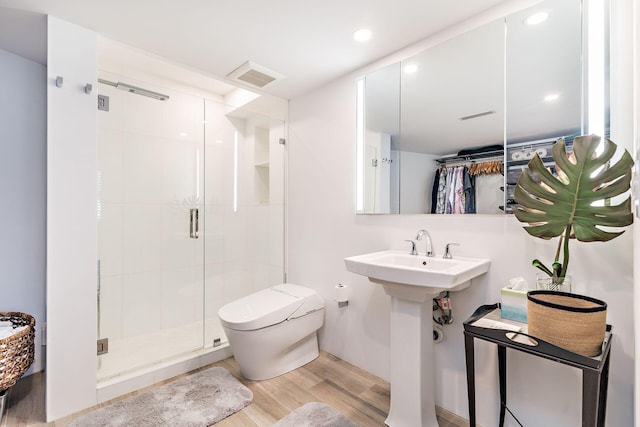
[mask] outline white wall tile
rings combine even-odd
[[[163,117],[164,102],[144,96],[125,92],[121,99],[122,100],[123,130],[127,132],[143,135],[161,137],[165,136],[163,122],[158,119]],[[144,85],[146,89],[154,89],[147,84],[128,79],[124,82],[140,87]]]
[[[279,138],[286,138],[284,130],[284,124],[279,124],[277,125],[271,125],[269,134],[270,142],[270,167],[269,171],[270,175],[270,204],[272,205],[276,204],[280,205],[284,205],[284,192],[285,186],[284,181],[285,159],[287,147],[284,145],[279,144]]]
[[[220,308],[231,300],[225,298],[224,285],[224,264],[212,262],[205,265],[204,298],[204,303],[205,329],[204,333],[205,339],[205,346],[212,345],[214,338],[222,337],[226,340],[217,314]]]
[[[205,316],[208,317],[217,316],[218,309],[229,301],[224,301],[224,293],[223,289],[224,285],[224,264],[219,262],[211,262],[204,265],[204,288]]]
[[[98,219],[98,254],[100,261],[100,273],[102,277],[117,275],[122,274],[123,240],[123,228],[122,205],[118,203],[101,203],[99,206]]]
[[[99,330],[98,337],[101,338],[107,337],[111,340],[116,340],[122,338],[122,328],[123,324],[122,313],[123,302],[122,295],[122,276],[120,275],[101,277],[101,285],[99,309]]]
[[[282,205],[272,205],[268,207],[270,212],[269,217],[269,230],[270,234],[269,239],[269,250],[268,248],[269,258],[268,262],[271,266],[276,267],[283,268],[284,256],[284,206]]]
[[[163,268],[168,269],[187,267],[202,264],[203,260],[203,256],[204,234],[200,234],[200,238],[191,238],[189,233],[191,212],[187,204],[182,205],[162,205],[163,224],[161,232],[162,238],[162,260]],[[204,218],[204,212],[200,209]]]
[[[158,309],[162,312],[161,327],[164,329],[169,329],[196,322],[201,322],[203,318],[203,306],[204,290],[202,282],[202,275],[203,265],[197,265],[187,268],[173,268],[163,272],[162,291],[162,304]]]
[[[204,99],[194,96],[185,94],[172,90],[170,99],[162,103],[163,116],[162,125],[163,125],[162,134],[169,138],[181,138],[193,141],[201,141],[204,127],[204,111],[203,107],[204,103]]]
[[[123,145],[123,163],[122,167],[123,197],[123,203],[161,203],[162,199],[163,167],[164,163],[163,159],[165,139],[159,137],[130,133],[126,133]]]
[[[270,278],[270,269],[269,265],[256,262],[254,266],[254,281],[252,293],[266,288],[271,287]],[[282,281],[278,282],[282,284]]]
[[[200,193],[204,191],[204,187],[200,181],[201,177],[199,175],[202,171],[204,165],[203,161],[204,157],[201,142],[191,141],[187,139],[179,139],[175,138],[166,141],[164,148],[162,188],[164,203],[174,203],[194,205],[198,203]]]
[[[207,203],[216,204],[231,203],[233,195],[234,134],[236,130],[235,124],[240,123],[244,126],[244,121],[230,121],[225,115],[227,107],[219,103],[207,100],[205,104],[206,116],[206,129],[205,136],[206,154],[205,175]]]
[[[252,216],[250,211],[243,206],[239,207],[238,211],[234,213],[231,206],[225,205],[224,209],[224,262],[237,262],[246,259],[247,252],[252,250],[250,246],[252,239],[251,235],[245,231],[252,229],[250,220]]]
[[[248,262],[227,262],[224,266],[223,300],[228,302],[236,300],[244,296],[254,292],[254,273],[253,264]]]
[[[269,286],[271,286],[279,284],[284,282],[284,270],[282,266],[269,266]]]
[[[123,205],[123,211],[122,228],[123,232],[122,239],[122,269],[125,274],[148,271],[160,271],[162,264],[162,222],[163,216],[162,205]]]
[[[271,239],[271,231],[270,227],[271,223],[269,206],[265,205],[263,206],[254,206],[249,209],[253,213],[251,222],[252,238],[251,248],[248,253],[256,263],[263,264],[268,264],[270,259]]]
[[[122,300],[123,338],[128,338],[148,334],[159,331],[162,326],[162,302],[163,276],[161,272],[157,271],[123,275],[122,280]]]
[[[224,203],[225,188],[232,187],[233,183],[233,177],[232,170],[228,167],[223,166],[226,163],[232,163],[232,157],[233,155],[232,142],[206,142],[205,148],[206,156],[205,155],[204,174],[206,204],[220,206]]]
[[[205,217],[204,226],[204,238],[206,262],[212,262],[217,260],[221,262],[224,258],[224,242],[225,236],[223,208],[217,205],[207,205],[204,213]]]
[[[125,134],[119,130],[108,128],[98,128],[98,198],[103,202],[120,203],[122,200],[122,193],[123,183],[122,179],[123,169],[123,154],[122,150]]]

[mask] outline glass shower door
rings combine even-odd
[[[101,78],[111,83],[123,82],[170,96],[164,101],[121,90],[107,83],[99,84],[99,94],[109,97],[109,111],[98,111],[98,207],[100,274],[98,297],[99,323],[98,338],[108,340],[108,353],[99,356],[98,379],[105,379],[203,347],[203,219],[205,215],[203,203],[204,153],[204,99],[117,75],[101,72]]]
[[[234,109],[223,103],[207,100],[205,104],[206,125],[205,130],[205,185],[206,189],[205,284],[205,320],[204,343],[205,348],[224,344],[227,340],[217,315],[219,309],[225,304],[257,291],[284,282],[284,195],[286,146],[284,142],[285,129],[283,121],[274,119],[242,109]]]

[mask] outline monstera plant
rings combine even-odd
[[[614,229],[632,224],[631,197],[616,205],[610,205],[610,198],[624,194],[630,187],[633,160],[627,151],[614,163],[610,162],[617,148],[616,144],[609,140],[602,142],[600,137],[594,135],[575,137],[572,152],[568,155],[564,138],[559,140],[554,145],[552,150],[557,176],[550,172],[537,154],[523,171],[517,183],[514,194],[515,201],[518,205],[514,207],[513,212],[518,220],[529,225],[524,227],[530,235],[544,239],[559,238],[555,259],[550,268],[536,259],[532,264],[551,277],[554,283],[562,283],[566,275],[569,262],[569,240],[573,238],[583,242],[608,241],[625,232]]]

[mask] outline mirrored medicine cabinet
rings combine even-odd
[[[586,36],[582,0],[546,0],[536,5],[443,42],[398,63],[394,63],[368,74],[358,81],[356,192],[356,214],[400,214],[457,213],[442,211],[433,183],[439,173],[455,172],[465,165],[473,174],[475,201],[466,213],[501,214],[508,212],[516,176],[536,151],[543,157],[551,157],[550,147],[557,138],[566,137],[567,141],[585,132],[586,114]]]

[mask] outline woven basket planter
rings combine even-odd
[[[527,292],[528,334],[570,351],[589,357],[593,357],[600,354],[606,330],[606,303],[597,299],[569,293],[539,290]]]
[[[6,338],[0,339],[0,393],[14,385],[27,370],[34,360],[35,319],[30,315],[18,312],[0,312],[0,321],[10,321],[15,327],[22,326],[27,326],[23,330]]]

